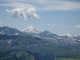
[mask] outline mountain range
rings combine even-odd
[[[61,57],[65,58],[63,57],[71,57],[69,58],[76,57],[80,57],[80,36],[74,36],[76,37],[72,36],[66,36],[68,35],[63,36],[60,36],[56,34],[52,33],[51,32],[47,30],[43,31],[42,32],[37,29],[33,28],[35,27],[30,26],[25,29],[21,30],[18,30],[18,29],[5,26],[1,27],[0,28],[0,57],[1,55],[0,59],[4,60],[7,59],[14,59],[14,60],[18,59],[16,60],[22,59],[20,60],[24,59],[27,60],[25,59],[38,60],[53,60],[53,58]],[[24,56],[27,57],[29,58],[24,58]],[[15,51],[19,51],[18,53]],[[6,53],[9,55],[4,54]],[[21,51],[21,55],[20,53]],[[31,58],[30,56],[31,54]],[[15,56],[15,59],[14,58]]]
[[[56,46],[61,46],[70,48],[75,49],[79,49],[80,51],[80,46],[79,48],[80,44],[80,36],[75,36],[77,37],[72,36],[72,37],[66,35],[64,36],[60,36],[56,34],[49,32],[51,31],[46,30],[42,32],[37,29],[36,29],[32,26],[30,26],[25,29],[21,30],[21,31],[15,28],[8,27],[6,26],[2,26],[4,27],[0,27],[0,34],[3,35],[10,35],[8,36],[17,35],[27,35],[40,38],[41,39],[42,39],[47,42]]]
[[[31,34],[31,35],[33,34],[33,35],[38,35],[44,37],[44,36],[46,37],[51,35],[60,36],[56,34],[51,33],[50,31],[46,30],[45,31],[39,31],[39,29],[35,29],[33,26],[28,26],[27,28],[21,30],[19,30],[15,28],[9,27],[7,26],[0,27],[0,34],[6,34],[6,35],[18,35],[18,34],[23,34],[26,33],[26,34]],[[64,35],[61,35],[61,36],[68,36],[69,37],[69,36],[73,36],[68,33]],[[53,38],[54,36],[52,36]],[[46,36],[45,36],[46,35]]]

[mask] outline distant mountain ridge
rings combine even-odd
[[[42,32],[37,29],[36,30],[33,26],[29,26],[26,28],[21,30],[21,31],[15,28],[4,26],[2,27],[0,27],[0,34],[10,35],[14,35],[25,34],[30,34],[30,35],[42,37],[53,38],[59,36],[56,34],[54,34],[48,31],[49,30],[42,31]]]
[[[56,34],[54,34],[50,32],[47,30],[42,32],[38,35],[42,37],[53,38],[59,36]]]
[[[0,34],[11,35],[15,35],[27,33],[30,34],[34,34],[44,37],[50,37],[51,35],[51,38],[55,36],[58,37],[56,36],[60,36],[59,35],[51,33],[51,32],[47,30],[43,31],[42,32],[37,29],[36,29],[32,26],[28,26],[27,28],[20,30],[18,30],[18,29],[6,26],[2,26],[4,27],[0,27]],[[68,35],[60,35],[63,36],[68,36]],[[72,35],[69,35],[69,37],[70,36]],[[69,34],[68,32],[67,34]]]
[[[16,35],[20,35],[27,36],[27,35],[31,36],[36,37],[49,43],[50,44],[54,44],[52,45],[58,46],[67,47],[73,49],[80,49],[80,46],[79,48],[80,44],[80,36],[73,37],[65,36],[60,36],[56,34],[54,34],[47,30],[42,32],[41,32],[33,27],[34,26],[29,26],[28,28],[24,29],[21,31],[18,30],[18,29],[5,26],[4,27],[0,27],[0,35],[10,35],[8,36]]]
[[[6,26],[2,26],[4,27],[0,27],[0,34],[11,35],[15,35],[22,34],[22,32],[15,28],[8,27]]]

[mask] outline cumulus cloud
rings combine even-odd
[[[36,13],[36,12],[35,8],[31,8],[33,7],[27,9],[21,8],[15,8],[10,10],[8,9],[5,10],[9,13],[11,13],[13,18],[20,18],[25,20],[28,19],[35,19],[40,18]]]
[[[76,28],[80,28],[80,24],[79,23],[76,27],[75,25]]]
[[[0,23],[3,23],[1,20]]]

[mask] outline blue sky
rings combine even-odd
[[[60,35],[64,34],[69,33],[73,35],[80,35],[80,0],[0,0],[0,27],[5,26],[14,27],[20,30],[25,28],[29,26],[34,26],[35,28],[40,30],[41,31],[48,30],[52,32],[53,33],[59,34]]]

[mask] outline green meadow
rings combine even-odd
[[[54,60],[80,60],[80,58],[54,58]]]

